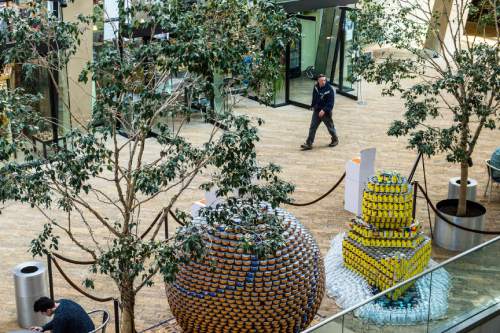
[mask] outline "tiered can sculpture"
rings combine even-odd
[[[175,282],[167,285],[167,294],[170,307],[179,324],[185,332],[300,332],[308,326],[317,312],[324,294],[324,284],[325,278],[323,261],[316,242],[306,229],[290,214],[278,208],[276,212],[283,217],[285,245],[273,255],[262,258],[243,250],[242,229],[237,226],[217,226],[216,230],[205,237],[209,250],[203,261],[195,261],[181,267]]]
[[[364,190],[362,206],[362,217],[355,219],[351,225],[351,229],[343,241],[343,257],[345,266],[363,276],[368,283],[382,291],[410,278],[424,270],[430,260],[431,248],[431,240],[422,233],[420,223],[412,218],[413,206],[413,189],[406,178],[395,172],[382,172],[370,178]],[[394,300],[399,298],[412,284],[407,284],[388,295]]]

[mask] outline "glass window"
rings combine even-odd
[[[29,75],[23,72],[21,66],[15,66],[15,77],[16,79],[15,86],[24,88],[28,93],[37,94],[41,97],[38,103],[34,107],[34,111],[40,115],[44,120],[40,127],[40,132],[36,135],[38,139],[44,141],[53,140],[52,125],[51,104],[49,82],[50,78],[47,70],[42,68],[37,68]]]
[[[356,86],[357,84],[356,79],[353,75],[353,62],[355,61],[354,46],[354,39],[355,25],[350,16],[348,10],[346,13],[343,27],[344,31],[343,56],[342,70],[343,74],[343,80],[341,88],[342,92],[348,93],[354,96],[357,96]]]
[[[312,92],[316,76],[319,72],[315,69],[321,61],[321,56],[317,53],[322,51],[324,47],[324,43],[319,40],[319,36],[321,28],[322,16],[323,10],[316,10],[318,11],[304,12],[297,16],[300,24],[300,41],[290,46],[289,69],[289,100],[308,107],[311,104]]]
[[[353,75],[353,64],[355,60],[354,47],[355,27],[349,13],[354,9],[347,7],[331,7],[311,11],[303,12],[296,14],[300,24],[300,41],[290,46],[289,59],[289,71],[288,75],[289,85],[289,101],[307,108],[311,103],[312,93],[315,78],[320,74],[326,75],[339,92],[350,97],[357,98],[357,83]]]

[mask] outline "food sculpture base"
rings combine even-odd
[[[425,325],[428,320],[437,320],[446,316],[448,307],[448,294],[451,286],[450,275],[443,267],[432,272],[432,279],[430,273],[419,279],[400,297],[396,300],[392,300],[388,297],[381,297],[374,301],[357,308],[353,314],[361,320],[350,319],[343,322],[349,329],[356,332],[366,330],[367,324],[384,325],[413,325],[421,323]],[[342,232],[332,240],[331,247],[325,258],[326,276],[326,288],[328,296],[334,298],[338,306],[344,309],[353,307],[374,296],[379,292],[378,288],[369,285],[367,281],[357,272],[346,267],[343,262],[342,247],[343,240],[348,236]],[[427,268],[433,267],[436,263],[431,259]]]

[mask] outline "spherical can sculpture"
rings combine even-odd
[[[285,245],[280,248],[272,255],[260,259],[255,255],[244,251],[241,231],[234,227],[217,226],[206,238],[208,252],[204,259],[181,266],[175,281],[166,287],[167,295],[171,310],[184,332],[300,332],[308,326],[314,317],[321,303],[325,289],[325,277],[323,260],[316,242],[311,235],[292,214],[276,208],[277,213],[283,216]]]

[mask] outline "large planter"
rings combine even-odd
[[[451,225],[436,215],[434,235],[434,242],[441,247],[453,251],[464,251],[480,244],[483,240],[482,234],[464,230]],[[486,209],[479,203],[471,201],[467,201],[467,210],[469,216],[463,217],[457,217],[456,214],[458,203],[458,199],[448,199],[438,202],[436,208],[442,215],[455,224],[475,230],[484,230]]]
[[[243,252],[241,234],[237,227],[218,226],[216,231],[206,237],[209,252],[203,261],[193,262],[181,267],[175,282],[166,286],[167,295],[171,310],[184,332],[299,332],[306,328],[314,318],[323,297],[325,288],[325,277],[323,261],[316,242],[306,229],[289,213],[279,210],[284,217],[286,244],[272,256],[259,259],[255,255]]]
[[[457,199],[459,198],[460,188],[460,177],[452,177],[454,178],[450,178],[449,182],[448,191],[448,199]],[[478,184],[476,180],[474,179],[469,178],[468,181],[467,190],[467,194],[466,199],[472,201],[476,201],[477,186]]]

